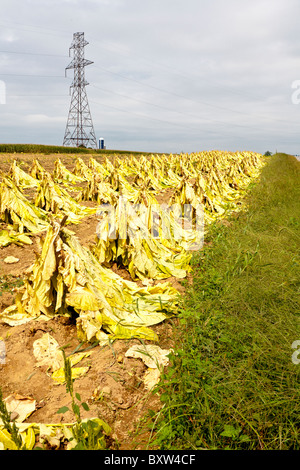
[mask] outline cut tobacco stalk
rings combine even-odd
[[[38,188],[35,203],[36,207],[44,209],[45,211],[60,215],[68,214],[68,223],[79,223],[82,218],[88,215],[96,213],[97,208],[91,208],[80,205],[75,199],[71,197],[66,189],[62,188],[54,182],[49,173],[45,173]]]
[[[2,175],[2,182],[0,185],[0,219],[8,224],[11,224],[14,231],[21,233],[26,232],[37,233],[47,229],[48,225],[48,220],[47,222],[48,214],[42,209],[37,207],[26,198],[10,177]]]

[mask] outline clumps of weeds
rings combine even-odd
[[[70,359],[66,357],[65,350],[61,348],[64,359],[64,371],[65,375],[66,391],[71,396],[71,409],[76,419],[76,423],[72,427],[73,436],[70,440],[71,443],[74,439],[75,446],[71,448],[74,450],[105,450],[109,441],[109,436],[111,433],[110,427],[102,420],[98,418],[96,419],[92,419],[82,420],[81,415],[81,409],[89,412],[89,407],[87,403],[82,401],[79,393],[75,392],[74,387],[74,380],[72,377],[72,369]],[[65,405],[56,412],[59,413],[64,413],[71,410]]]

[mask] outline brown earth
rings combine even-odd
[[[89,366],[88,372],[74,381],[74,391],[80,394],[81,400],[88,403],[90,410],[81,412],[82,418],[99,417],[112,427],[113,434],[112,449],[146,449],[152,430],[146,424],[149,410],[158,411],[161,406],[159,394],[148,391],[144,386],[143,377],[147,369],[142,360],[125,357],[125,352],[134,344],[140,344],[137,339],[131,340],[117,340],[110,346],[90,348],[91,355],[80,362],[79,366]],[[46,321],[32,321],[25,324],[13,327],[0,323],[0,339],[4,339],[6,350],[5,364],[0,364],[0,387],[4,398],[13,394],[28,396],[36,400],[36,409],[24,422],[49,423],[67,423],[75,421],[71,411],[61,414],[56,413],[60,407],[71,405],[71,400],[64,384],[58,386],[51,377],[46,367],[37,367],[33,351],[33,343],[45,333],[49,333],[62,346],[66,346],[66,355],[71,354],[79,344],[75,322],[65,317],[60,317]],[[14,244],[0,248],[0,312],[13,303],[15,291],[28,268],[32,265],[39,250],[38,236],[34,236],[32,246],[18,246]],[[37,158],[45,169],[52,172],[57,155],[2,154],[0,158],[0,170],[7,173],[14,158],[26,172],[30,169],[33,159]],[[95,242],[96,227],[98,222],[96,216],[88,216],[78,225],[67,226],[76,233],[82,245],[89,246]],[[165,350],[173,347],[173,325],[176,319],[172,319],[153,327],[159,337],[159,346]],[[73,170],[77,156],[58,156],[68,169]],[[126,269],[120,269],[115,264],[111,268],[126,279],[131,279]],[[14,264],[8,264],[3,261],[8,256],[14,256],[20,260]],[[168,280],[182,293],[183,288],[177,280],[173,278]],[[79,155],[86,163],[91,156]],[[90,344],[83,344],[80,349],[88,348]],[[0,224],[0,231],[6,224]],[[160,202],[165,198],[161,195]],[[166,199],[171,195],[165,194]]]

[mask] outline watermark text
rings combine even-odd
[[[2,105],[6,104],[6,85],[4,81],[0,80],[0,106],[2,103]]]
[[[170,206],[166,204],[150,204],[150,205],[130,203],[127,199],[120,197],[118,202],[115,206],[108,204],[103,204],[98,207],[97,214],[100,219],[97,229],[97,235],[99,239],[106,240],[125,240],[128,238],[133,239],[156,239],[173,240],[186,243],[191,242],[189,249],[193,250],[202,248],[204,240],[204,214],[202,205],[180,204],[174,204]]]
[[[0,340],[0,364],[5,364],[6,362],[6,353],[5,344],[3,340]]]
[[[291,349],[296,349],[296,350],[292,355],[292,360],[293,364],[298,365],[300,364],[300,340],[295,340],[297,341],[294,341],[291,347],[293,348]]]
[[[296,90],[292,93],[292,94],[291,101],[292,99],[292,103],[297,105],[300,104],[300,80],[294,80],[292,83],[291,87]]]

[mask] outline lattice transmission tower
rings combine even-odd
[[[89,84],[85,79],[85,67],[93,63],[93,62],[84,58],[84,48],[88,43],[84,38],[84,32],[78,32],[73,34],[73,40],[69,49],[69,54],[71,57],[71,50],[73,50],[73,58],[71,62],[66,68],[65,70],[74,69],[74,79],[69,89],[73,88],[70,107],[66,126],[63,144],[65,146],[69,146],[78,147],[82,146],[86,147],[97,148],[97,143],[92,120],[85,86]]]

